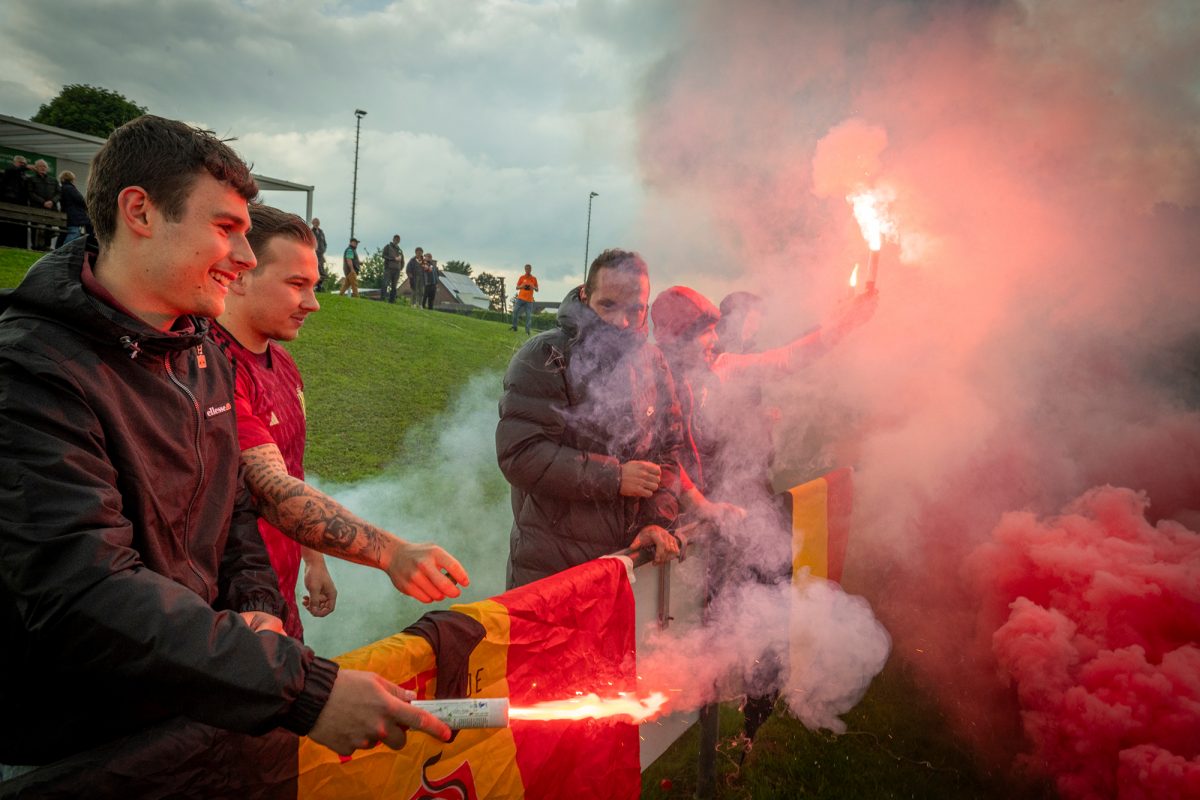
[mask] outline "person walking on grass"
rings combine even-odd
[[[357,251],[358,242],[357,238],[351,238],[343,256],[343,269],[344,277],[339,292],[339,296],[344,296],[348,287],[351,291],[353,298],[359,297],[358,276],[361,266],[359,255]]]
[[[529,263],[524,266],[524,274],[518,278],[514,303],[511,330],[516,332],[521,314],[525,314],[525,330],[528,336],[531,332],[531,324],[533,309],[534,293],[539,289],[537,279],[532,273],[532,267]]]

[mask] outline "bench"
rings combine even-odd
[[[33,233],[36,228],[45,228],[51,237],[61,234],[66,228],[66,214],[60,211],[54,211],[43,208],[24,206],[0,201],[0,224],[25,226],[26,236],[26,249],[33,249]]]

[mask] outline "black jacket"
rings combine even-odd
[[[678,466],[682,435],[680,413],[667,365],[658,349],[646,342],[644,332],[622,331],[604,323],[579,300],[577,288],[569,294],[558,312],[559,328],[534,336],[514,357],[506,373],[496,438],[499,466],[512,486],[513,521],[508,569],[508,587],[518,586],[627,547],[642,527],[653,523],[671,529],[678,513]],[[628,460],[649,460],[662,466],[662,484],[652,497],[642,500],[619,495],[619,465]]]
[[[96,299],[80,283],[85,256],[95,259],[95,239],[79,238],[39,260],[16,289],[0,292],[0,643],[0,764],[42,764],[176,715],[232,730],[257,733],[281,726],[306,734],[327,700],[337,669],[292,638],[253,633],[236,612],[256,609],[281,614],[282,603],[239,471],[232,370],[218,348],[204,338],[206,322],[193,318],[191,331],[164,334]]]
[[[28,194],[28,202],[30,206],[42,207],[46,201],[52,201],[56,210],[60,196],[60,185],[56,178],[48,172],[44,175],[38,174],[35,169],[27,173],[26,183]]]
[[[90,226],[90,221],[84,196],[72,182],[63,182],[61,189],[61,209],[66,215],[66,225],[75,227]]]

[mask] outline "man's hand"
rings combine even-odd
[[[705,500],[696,510],[697,515],[702,519],[720,529],[729,526],[735,525],[745,520],[747,513],[744,508],[727,502],[713,502]]]
[[[639,461],[630,461],[621,464],[619,469],[620,479],[619,494],[623,496],[646,498],[651,496],[659,488],[661,477],[661,468],[653,462]]]
[[[394,543],[385,556],[386,562],[383,567],[397,589],[424,603],[436,602],[447,597],[455,598],[460,596],[461,592],[457,585],[469,586],[469,577],[467,572],[456,559],[440,547],[431,543],[411,543],[395,538]]]
[[[305,557],[304,585],[307,593],[302,599],[303,606],[315,617],[323,617],[333,612],[336,606],[337,590],[323,557],[316,553],[314,558]]]
[[[246,612],[240,612],[240,615],[254,632],[270,631],[282,635],[286,635],[284,631],[282,620],[275,616],[261,611],[248,611]]]
[[[358,749],[370,749],[382,742],[393,750],[404,746],[408,727],[421,730],[442,741],[449,741],[450,729],[433,716],[410,705],[408,701],[415,698],[414,694],[391,683],[375,673],[343,669],[338,674],[329,698],[308,735],[313,740],[344,756],[348,756]]]
[[[655,550],[654,564],[659,565],[664,564],[680,555],[679,541],[665,529],[656,525],[650,525],[641,529],[629,547],[634,550],[646,548],[653,544]]]
[[[835,312],[832,320],[822,326],[822,339],[825,345],[833,346],[852,331],[866,322],[873,316],[878,305],[879,291],[872,291],[856,295],[848,302],[841,305]]]

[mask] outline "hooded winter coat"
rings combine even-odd
[[[236,612],[259,610],[280,615],[282,602],[240,473],[233,404],[234,378],[226,357],[205,337],[206,321],[185,318],[174,332],[159,332],[86,291],[81,280],[96,256],[95,240],[79,238],[39,260],[16,289],[0,293],[0,643],[1,764],[43,764],[178,715],[236,732],[261,733],[280,726],[306,734],[328,698],[337,669],[297,641],[269,633],[255,634]]]
[[[622,331],[605,323],[580,300],[578,288],[567,296],[558,313],[559,328],[532,337],[513,359],[506,374],[496,438],[499,466],[510,483],[514,521],[510,538],[508,586],[512,588],[627,547],[642,528],[653,524],[672,529],[678,513],[679,451],[682,441],[680,414],[669,371],[661,353],[646,341],[645,331]],[[647,499],[620,496],[620,464],[630,460],[652,461],[663,469],[659,490]]]

